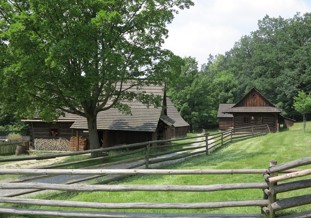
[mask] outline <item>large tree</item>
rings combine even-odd
[[[91,0],[80,1],[72,0],[0,0],[0,21],[1,69],[1,97],[5,103],[6,107],[23,115],[27,115],[36,113],[46,119],[52,119],[64,112],[68,112],[82,116],[87,119],[90,143],[90,148],[99,148],[96,118],[98,113],[113,107],[128,111],[128,106],[121,103],[123,99],[132,100],[136,98],[146,103],[153,103],[156,98],[143,93],[132,92],[131,87],[139,87],[148,83],[158,84],[165,76],[167,61],[172,53],[161,48],[164,40],[168,35],[167,24],[171,22],[179,9],[187,8],[193,4],[190,0]]]

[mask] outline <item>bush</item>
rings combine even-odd
[[[18,133],[10,133],[7,137],[8,140],[11,141],[22,141],[22,135]]]

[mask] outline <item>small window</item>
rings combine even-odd
[[[58,136],[59,134],[59,133],[58,129],[51,129],[50,131],[50,135],[54,137]]]

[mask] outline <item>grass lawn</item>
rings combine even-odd
[[[171,166],[170,169],[267,169],[270,160],[275,160],[282,163],[306,157],[311,155],[311,121],[307,125],[307,131],[303,132],[301,123],[296,123],[292,128],[283,131],[241,141],[231,144],[218,151],[207,156],[204,155],[192,158],[181,164]],[[239,200],[262,199],[264,193],[260,190],[243,190],[241,191],[227,191],[203,193],[159,192],[154,192],[150,193],[144,192],[96,192],[64,193],[46,194],[39,197],[49,199],[62,199],[80,201],[115,202],[203,202],[233,200]],[[177,184],[200,185],[229,183],[252,182],[264,182],[262,175],[234,175],[180,176],[173,175],[167,176],[152,176],[136,176],[130,177],[119,182],[116,184]],[[234,208],[203,210],[162,210],[152,210],[147,212],[170,212],[211,213],[227,213],[231,214],[238,213],[252,213],[259,214],[261,210],[257,207],[245,207],[243,208]],[[278,198],[307,194],[311,194],[311,188],[287,193],[279,194]],[[307,209],[311,211],[311,205],[307,205],[299,208],[295,208],[285,211],[284,213],[303,211]]]

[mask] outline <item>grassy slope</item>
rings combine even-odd
[[[213,153],[208,156],[204,156],[193,158],[188,161],[169,168],[184,169],[236,169],[240,168],[253,169],[266,169],[269,165],[269,160],[276,160],[281,163],[305,157],[311,155],[311,129],[305,133],[302,130],[302,125],[299,123],[287,131],[282,132],[237,142],[226,147],[215,153]],[[226,200],[231,200],[262,199],[263,194],[261,190],[246,190],[242,191],[234,191],[203,193],[155,192],[151,193],[141,192],[109,193],[102,192],[82,193],[71,193],[49,196],[49,198],[85,201],[112,202],[200,202]],[[135,176],[122,181],[122,183],[131,184],[196,184],[200,185],[207,184],[244,182],[260,182],[264,181],[261,175],[215,175],[211,176]],[[204,210],[186,211],[188,212],[199,213],[203,212],[212,213],[261,213],[258,207],[250,207],[248,208],[233,208],[209,210]],[[295,195],[309,194],[311,190],[306,189],[286,194],[278,195],[279,198]],[[299,211],[311,206],[298,208],[294,211]],[[155,210],[152,212],[163,212],[163,210]],[[175,210],[170,210],[170,212],[178,212]],[[311,126],[311,122],[307,125]],[[293,208],[289,212],[294,210]]]

